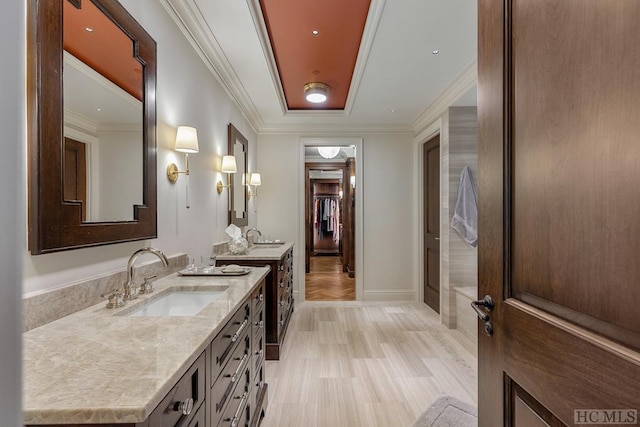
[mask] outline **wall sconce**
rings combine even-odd
[[[249,197],[253,196],[257,197],[258,195],[257,190],[257,186],[261,186],[261,178],[260,173],[251,173],[250,177],[249,184],[254,186],[254,190],[252,194],[249,190]]]
[[[186,171],[180,171],[175,163],[170,163],[167,167],[167,176],[170,182],[174,183],[178,180],[179,174],[184,173],[188,180],[189,172],[189,153],[194,154],[199,152],[199,149],[197,135],[197,131],[194,127],[184,126],[178,126],[174,148],[177,151],[185,153],[185,163]],[[188,194],[188,182],[187,180],[186,193],[186,208],[190,208]]]
[[[231,155],[226,155],[228,156],[223,156],[222,163],[221,172],[228,174],[228,184],[225,186],[221,180],[217,182],[217,190],[218,194],[222,194],[223,188],[231,188],[231,179],[230,174],[237,172],[237,168],[235,156]]]
[[[189,170],[188,155],[198,153],[199,149],[197,135],[197,131],[195,128],[186,126],[178,126],[174,149],[177,151],[185,153],[185,161],[186,171],[179,171],[176,164],[172,163],[167,166],[167,176],[170,182],[175,183],[178,179],[180,172],[189,175]]]
[[[354,188],[355,190],[356,184],[356,177],[354,176],[350,176],[350,183],[353,189]]]

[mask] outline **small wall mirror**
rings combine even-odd
[[[237,172],[231,175],[232,182],[230,203],[229,208],[229,223],[240,227],[248,225],[248,209],[247,205],[248,197],[248,183],[247,174],[248,152],[248,141],[232,124],[228,124],[228,151],[229,155],[234,155],[236,159]]]
[[[30,250],[35,254],[156,237],[156,176],[155,105],[156,43],[116,0],[31,0],[29,8],[30,42],[29,84],[30,172],[29,200]]]

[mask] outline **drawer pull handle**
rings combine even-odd
[[[238,425],[239,419],[240,421],[241,412],[244,408],[248,396],[248,392],[247,394],[246,390],[242,396],[240,404],[234,416],[231,420],[231,427],[237,427]]]
[[[246,352],[240,361],[240,362],[236,370],[233,374],[226,376],[231,378],[231,383],[235,383],[237,380],[241,372],[245,362],[247,358]]]
[[[256,355],[260,356],[261,357],[262,357],[264,352],[261,348],[260,350],[256,351]]]
[[[255,325],[259,328],[257,329],[260,329],[264,327],[264,321],[260,320],[262,321],[256,322],[255,321]]]
[[[231,340],[232,342],[236,342],[243,330],[246,326],[248,322],[248,319],[245,318],[245,319],[240,326],[236,332],[231,336]]]
[[[193,408],[193,398],[188,398],[183,401],[177,402],[174,403],[174,405],[173,410],[177,412],[181,412],[182,415],[190,415]]]
[[[264,300],[264,296],[263,294],[259,294],[259,296],[257,298],[259,302],[265,301]]]

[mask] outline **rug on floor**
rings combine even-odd
[[[454,397],[446,395],[442,395],[435,400],[423,414],[422,413],[411,427],[477,427],[477,408]]]

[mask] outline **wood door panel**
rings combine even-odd
[[[634,315],[640,296],[640,263],[636,261],[640,248],[640,200],[638,196],[640,145],[640,123],[638,119],[637,96],[640,90],[640,55],[629,55],[628,46],[619,42],[620,33],[629,39],[640,40],[640,27],[636,24],[640,13],[640,2],[633,0],[616,1],[614,6],[597,0],[531,1],[518,0],[513,3],[512,71],[513,79],[513,96],[512,257],[512,289],[515,295],[531,295],[592,317],[579,323],[594,326],[601,333],[618,328],[616,338],[640,350],[640,337],[628,331],[640,331],[640,317]],[[566,73],[574,63],[580,63],[585,73]],[[555,315],[564,316],[563,310],[554,310]],[[581,19],[567,19],[576,13]],[[534,298],[527,301],[535,305],[538,300]],[[598,325],[598,320],[613,325]]]
[[[505,403],[507,420],[505,424],[511,427],[567,427],[562,422],[511,378],[507,376],[505,378]]]
[[[440,186],[440,136],[436,135],[424,144],[423,153],[424,223],[424,254],[423,301],[438,313],[440,312]]]
[[[506,371],[517,383],[566,424],[573,425],[574,409],[640,408],[640,395],[637,388],[640,383],[640,358],[638,354],[561,319],[526,305],[514,299],[509,299],[504,306],[505,340],[504,350]],[[607,408],[603,408],[603,402],[607,402]]]
[[[486,336],[479,324],[479,427],[539,425],[538,417],[551,426],[574,425],[575,410],[640,410],[640,339],[640,324],[635,307],[640,299],[640,264],[635,259],[640,251],[640,191],[640,103],[635,99],[640,90],[640,2],[629,0],[479,0],[478,114],[479,150],[479,295],[490,294],[496,302],[490,316],[494,335]],[[511,399],[510,380],[532,399]]]

